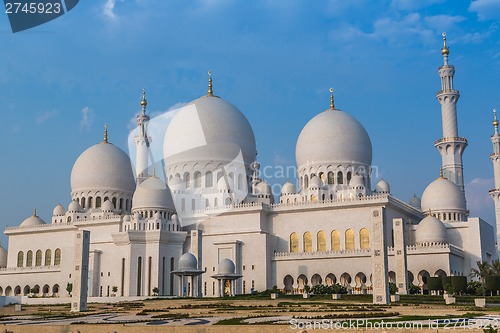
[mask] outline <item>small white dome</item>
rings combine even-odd
[[[297,193],[295,185],[289,181],[288,181],[282,186],[282,190],[281,194],[284,195],[295,194]]]
[[[413,207],[419,210],[421,210],[421,202],[420,198],[419,198],[414,194],[412,198],[409,200],[408,204]]]
[[[447,211],[466,211],[466,203],[464,194],[456,184],[444,178],[439,177],[435,180],[424,190],[421,201],[421,207],[423,212],[431,210],[432,212],[436,211],[440,212]]]
[[[178,222],[178,218],[177,214],[172,214],[171,219],[171,221],[175,223]]]
[[[376,185],[375,192],[380,193],[390,193],[390,186],[388,182],[383,179],[381,179]]]
[[[131,220],[130,215],[126,215],[123,217],[123,221],[126,222],[130,222]]]
[[[184,190],[185,188],[185,183],[179,175],[175,175],[169,182],[169,188],[171,188],[173,190]]]
[[[187,252],[182,255],[179,259],[178,268],[180,270],[196,270],[198,269],[197,260],[195,256],[191,253]]]
[[[7,250],[0,245],[0,268],[3,268],[7,267],[7,259],[8,255]]]
[[[71,187],[72,193],[93,190],[106,190],[123,192],[131,194],[135,188],[135,182],[129,157],[126,153],[112,144],[108,143],[100,143],[90,147],[81,154],[76,161],[71,172]]]
[[[115,210],[114,206],[110,200],[105,200],[101,207],[101,208],[103,212],[111,212]]]
[[[75,200],[73,200],[68,206],[68,212],[74,213],[77,212],[82,212],[82,208],[80,204]]]
[[[46,224],[43,220],[34,213],[34,214],[23,221],[20,225],[20,227],[29,227]]]
[[[174,211],[175,210],[171,192],[170,190],[162,180],[156,177],[149,177],[141,183],[139,185],[134,193],[132,202],[133,204],[132,211],[143,209],[153,209]]]
[[[60,216],[65,215],[65,208],[60,204],[56,205],[53,211],[53,216]]]
[[[218,182],[217,185],[217,190],[222,191],[226,191],[230,189],[231,189],[231,184],[234,184],[232,177],[227,176],[227,182],[225,177],[221,177]]]
[[[417,244],[428,243],[447,243],[447,231],[445,225],[439,220],[433,216],[427,216],[418,224],[415,233],[415,240]]]
[[[363,187],[364,187],[364,180],[363,176],[357,174],[353,176],[350,181],[350,185],[352,188]]]
[[[308,165],[315,164],[323,165],[336,164],[353,164],[371,165],[372,159],[372,147],[370,139],[367,132],[360,122],[350,115],[340,110],[327,110],[317,115],[308,122],[302,130],[297,141],[296,148],[296,155],[297,165],[299,170]]]
[[[256,195],[272,195],[272,190],[270,186],[266,181],[261,181],[263,182],[258,183],[256,187],[257,191]]]
[[[229,259],[225,258],[227,259],[223,259],[219,264],[218,269],[218,274],[234,274],[235,272],[235,265],[233,261]]]
[[[318,189],[322,187],[321,184],[321,179],[319,177],[315,176],[311,178],[309,182],[309,188],[312,189]]]

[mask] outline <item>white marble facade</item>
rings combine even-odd
[[[383,211],[390,282],[396,282],[396,258],[394,246],[393,221],[401,221],[406,250],[408,282],[425,289],[426,277],[444,275],[468,275],[477,260],[497,259],[494,228],[480,218],[468,216],[463,187],[462,156],[467,140],[458,136],[458,127],[444,128],[443,137],[434,144],[443,157],[442,175],[427,187],[420,199],[414,196],[408,203],[393,197],[388,181],[382,180],[372,187],[371,180],[372,146],[369,136],[362,124],[348,113],[337,109],[332,96],[329,109],[320,113],[308,122],[300,134],[296,144],[297,183],[285,182],[279,195],[273,195],[270,184],[260,178],[255,139],[252,128],[242,112],[225,100],[214,95],[210,77],[208,94],[195,100],[177,112],[167,128],[163,144],[164,170],[153,170],[148,165],[148,148],[152,139],[147,132],[146,98],[141,101],[142,113],[137,117],[138,129],[134,142],[137,146],[135,175],[127,154],[109,142],[106,133],[103,141],[84,151],[74,164],[71,175],[71,200],[67,208],[57,204],[48,223],[39,218],[35,212],[18,226],[6,228],[5,233],[9,238],[8,251],[0,247],[0,295],[66,296],[66,286],[74,280],[73,254],[75,234],[83,229],[90,232],[88,279],[88,295],[92,297],[117,297],[194,294],[211,297],[223,292],[240,294],[277,287],[288,293],[301,293],[307,285],[340,283],[355,293],[372,293],[372,213]],[[439,70],[442,86],[438,94],[444,121],[456,120],[457,91],[452,88],[454,68],[448,64],[448,50],[445,44],[442,50],[444,64]],[[196,259],[189,269],[205,271],[200,278],[180,282],[179,277],[171,272],[179,269],[179,258],[189,251]],[[229,258],[234,264],[231,272],[219,272],[219,264]],[[234,282],[227,283],[211,276],[234,276]],[[155,175],[164,172],[165,182]],[[198,281],[194,290],[189,281]],[[401,243],[395,248],[401,254]]]

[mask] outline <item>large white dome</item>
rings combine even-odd
[[[133,211],[141,209],[154,209],[175,211],[174,205],[170,189],[166,185],[162,180],[154,176],[152,176],[140,183],[135,192],[132,201],[133,205],[132,209]]]
[[[35,226],[42,225],[46,224],[41,218],[36,215],[36,211],[34,214],[23,221],[19,226],[22,227],[30,227]]]
[[[302,130],[297,141],[296,148],[296,159],[298,168],[313,164],[322,164],[326,165],[333,164],[354,164],[371,165],[372,159],[372,145],[368,134],[360,122],[345,112],[338,110],[326,110],[310,120]]]
[[[118,191],[132,193],[135,188],[135,182],[129,157],[124,151],[109,143],[102,142],[89,148],[79,156],[74,165],[71,174],[71,186],[72,192],[103,190]]]
[[[415,240],[417,244],[428,243],[447,243],[447,233],[446,228],[442,222],[433,216],[426,216],[417,226],[415,234]]]
[[[430,210],[433,212],[460,211],[466,211],[466,203],[464,194],[456,184],[444,178],[440,177],[427,186],[423,193],[421,201],[421,208],[424,213]]]
[[[173,118],[166,131],[164,142],[164,151],[165,165],[169,166],[200,161],[211,161],[215,163],[228,163],[236,159],[241,151],[245,164],[248,165],[255,160],[256,154],[255,138],[251,127],[247,119],[235,106],[220,98],[213,96],[205,96],[195,100],[182,108]]]
[[[180,270],[194,270],[198,269],[197,259],[196,258],[192,253],[187,252],[182,255],[179,259],[178,268]]]

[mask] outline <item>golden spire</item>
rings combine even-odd
[[[213,92],[212,79],[212,74],[211,70],[208,70],[209,79],[208,82],[208,91],[207,96],[213,96]]]
[[[432,216],[432,212],[430,208],[429,208],[427,216]]]
[[[36,217],[37,217],[36,208],[34,208],[33,216]]]
[[[444,32],[442,33],[443,39],[443,48],[441,50],[443,56],[448,55],[449,53],[449,48],[447,47],[446,38],[446,33]]]
[[[439,178],[444,178],[443,175],[443,169],[444,168],[440,167],[440,174]]]
[[[142,98],[141,103],[140,103],[143,110],[144,112],[145,110],[146,105],[147,107],[147,101],[145,97],[146,93],[145,94],[145,90],[143,87],[142,92]]]
[[[496,135],[500,134],[498,133],[498,129],[499,123],[497,119],[496,109],[493,109],[494,117],[494,119],[492,123],[494,127],[495,131],[495,135]]]
[[[108,143],[108,135],[107,124],[105,124],[104,127],[104,136],[103,141],[104,143]]]
[[[334,102],[334,98],[333,93],[334,89],[332,88],[329,89],[330,93],[330,110],[334,110],[335,109]]]

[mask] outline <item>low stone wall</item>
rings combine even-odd
[[[5,300],[4,305],[15,304],[38,305],[70,304],[71,300],[71,297],[44,297],[36,298],[38,297],[18,296],[0,296],[0,308],[2,303],[2,298],[6,299]],[[131,296],[127,297],[89,297],[87,301],[89,303],[114,303],[128,301],[138,301],[146,299],[152,297],[136,296]],[[174,298],[176,297],[157,297],[160,299],[167,299]]]

